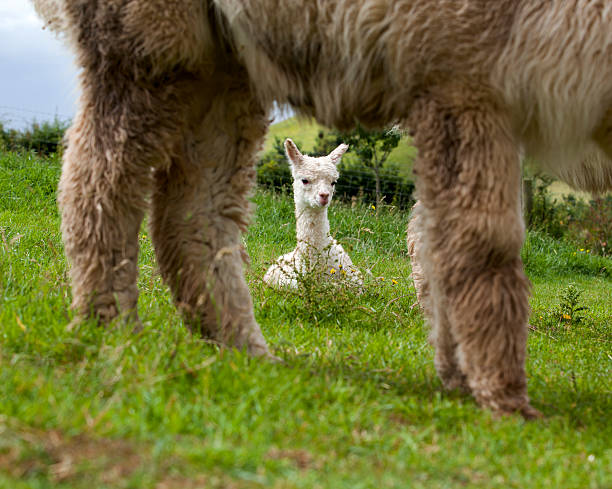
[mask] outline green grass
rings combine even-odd
[[[546,418],[528,423],[516,416],[498,420],[478,408],[470,397],[444,391],[436,376],[421,314],[411,306],[416,301],[403,239],[408,216],[386,207],[377,220],[370,208],[335,205],[329,210],[332,231],[367,277],[363,295],[356,296],[347,290],[310,285],[298,293],[276,292],[264,286],[260,277],[272,259],[294,247],[293,204],[288,197],[258,191],[254,199],[259,207],[245,242],[253,261],[246,274],[255,300],[255,313],[272,348],[285,363],[273,364],[232,351],[222,351],[186,331],[155,268],[150,240],[144,227],[141,237],[140,314],[146,328],[136,336],[116,323],[105,330],[89,323],[68,332],[70,294],[54,193],[59,171],[58,161],[4,153],[0,158],[0,488],[6,488],[412,488],[611,488],[612,437],[610,381],[611,261],[573,250],[542,235],[531,234],[523,252],[533,289],[528,369],[530,397]],[[570,282],[580,291],[580,305],[589,308],[568,320],[557,314]]]

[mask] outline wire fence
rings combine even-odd
[[[358,200],[373,204],[377,203],[377,183],[374,171],[359,161],[353,161],[347,164],[342,162],[339,169],[340,175],[335,188],[336,198],[351,201]],[[379,172],[378,186],[380,190],[380,195],[385,203],[402,208],[410,208],[414,201],[414,186],[411,180],[405,176],[399,174],[398,168],[384,169]],[[262,160],[257,168],[257,177],[258,185],[272,190],[290,193],[292,191],[293,179],[287,163],[278,161],[268,162]]]
[[[69,122],[73,116],[63,113],[34,110],[26,108],[7,105],[0,105],[0,123],[10,129],[21,131],[29,127],[35,123],[43,123],[51,120],[56,121]]]

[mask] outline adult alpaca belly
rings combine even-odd
[[[100,2],[78,2],[70,0],[33,0],[35,8],[50,28],[64,35],[71,45],[81,48],[86,45],[95,46],[103,46],[110,52],[114,52],[114,56],[124,56],[135,61],[146,62],[148,66],[147,72],[140,73],[144,77],[150,77],[177,68],[198,72],[205,65],[211,65],[218,45],[210,22],[207,2],[196,0],[167,1],[163,0],[119,0]]]

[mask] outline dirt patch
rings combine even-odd
[[[42,430],[20,425],[17,421],[8,422],[0,416],[0,471],[15,479],[24,479],[35,477],[47,479],[53,483],[72,483],[79,487],[96,487],[103,485],[122,488],[131,477],[138,478],[140,472],[148,480],[152,489],[260,489],[266,487],[265,478],[261,473],[261,480],[238,479],[217,469],[203,475],[197,467],[174,455],[155,461],[150,445],[127,440],[96,437],[88,434],[69,435],[59,430]],[[322,466],[307,450],[281,449],[271,449],[265,456],[270,459],[287,461],[302,471]]]
[[[314,468],[319,468],[319,463],[317,462],[312,454],[305,450],[295,449],[284,449],[272,448],[267,452],[266,457],[273,460],[281,460],[285,459],[290,461],[298,468],[302,470],[306,470]]]
[[[146,471],[152,489],[260,489],[265,486],[259,482],[236,479],[220,471],[204,474],[198,473],[197,468],[174,456],[168,457],[157,463],[153,460],[150,447],[145,444],[119,439],[100,438],[86,434],[70,436],[59,430],[41,430],[23,426],[14,421],[8,422],[0,416],[0,471],[17,480],[36,476],[45,478],[54,483],[75,483],[80,487],[97,487],[102,484],[112,487],[124,487],[126,481],[138,471]],[[299,451],[288,451],[281,457],[293,459],[300,466],[309,465],[310,458]]]
[[[235,480],[223,475],[215,476],[214,475],[208,476],[199,475],[194,477],[188,477],[174,476],[165,478],[155,485],[155,489],[261,489],[266,486],[257,482]]]
[[[16,478],[20,478],[44,472],[53,482],[61,482],[82,477],[92,478],[108,484],[127,478],[141,466],[141,450],[127,441],[92,437],[82,434],[70,437],[57,430],[46,431],[27,428],[13,429],[0,425],[0,470]]]

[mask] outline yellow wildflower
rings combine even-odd
[[[376,209],[375,205],[371,205],[371,207],[374,211]]]
[[[572,319],[570,315],[566,314],[563,314],[563,318],[567,320],[571,320]]]
[[[399,284],[398,283],[395,279],[392,279],[392,283],[395,285]]]
[[[333,268],[330,269],[330,274],[335,274],[336,272],[337,271]]]

